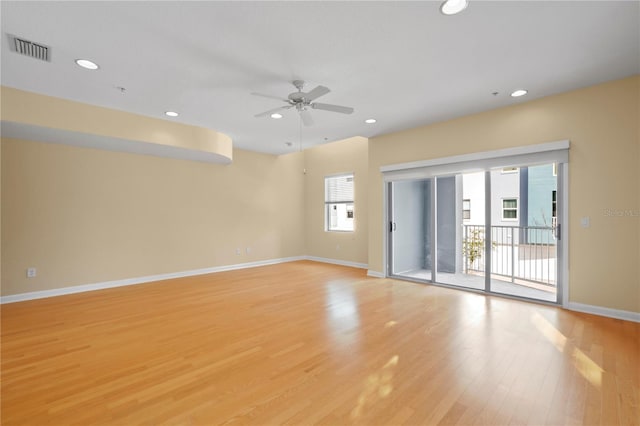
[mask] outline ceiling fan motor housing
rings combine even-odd
[[[288,99],[294,103],[298,103],[305,102],[305,93],[301,92],[294,92],[288,95]]]
[[[287,109],[295,107],[297,111],[301,113],[303,123],[307,126],[312,125],[313,121],[309,113],[309,109],[317,109],[347,114],[353,113],[353,108],[329,104],[311,103],[316,99],[330,92],[328,88],[324,86],[318,86],[307,93],[302,91],[305,84],[304,80],[295,80],[292,82],[298,91],[291,93],[284,99],[269,95],[265,95],[254,93],[256,95],[271,98],[281,99],[288,104],[282,107],[267,111],[256,115],[256,117],[263,117],[269,115],[282,109]]]

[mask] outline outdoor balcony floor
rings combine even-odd
[[[556,287],[542,285],[520,281],[516,283],[492,277],[491,282],[491,288],[492,292],[519,297],[555,303],[557,302]],[[456,273],[447,273],[439,272],[437,275],[437,283],[473,289],[484,290],[485,286],[485,280],[484,276],[470,274]],[[421,269],[400,273],[396,276],[429,281],[431,281],[431,270]]]

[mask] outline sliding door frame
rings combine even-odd
[[[484,236],[485,234],[484,242],[485,270],[485,283],[484,293],[491,293],[492,245],[492,220],[491,222],[492,214],[491,196],[492,191],[491,182],[491,171],[487,170],[484,174],[485,187],[484,191],[485,191],[484,197],[485,201],[485,227]]]
[[[556,271],[557,287],[556,304],[567,307],[569,297],[569,281],[568,266],[569,248],[568,244],[569,214],[568,175],[569,167],[568,162],[569,140],[469,154],[423,161],[382,166],[380,170],[383,175],[383,276],[388,277],[397,277],[392,274],[393,241],[390,230],[392,214],[392,202],[393,182],[405,180],[424,179],[431,179],[431,196],[432,210],[437,211],[436,177],[451,173],[485,172],[485,196],[490,200],[491,192],[490,170],[496,167],[525,166],[548,163],[557,163],[557,193],[558,207],[557,216],[559,220]],[[432,254],[431,284],[473,291],[462,287],[451,286],[436,282],[437,248],[437,236],[436,215],[433,213],[430,221]],[[527,300],[537,300],[491,292],[491,282],[490,273],[485,273],[485,286],[484,293]],[[485,203],[485,234],[491,236],[491,203]],[[491,265],[491,241],[488,237],[485,241],[485,262]],[[537,301],[541,303],[549,303],[544,301]]]

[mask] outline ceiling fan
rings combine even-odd
[[[315,109],[346,114],[352,114],[354,109],[350,107],[313,102],[316,99],[330,92],[330,89],[324,86],[318,86],[307,93],[302,91],[305,84],[303,80],[295,80],[292,82],[298,91],[292,93],[285,99],[275,96],[256,93],[252,93],[252,95],[281,100],[288,104],[256,115],[254,117],[262,117],[269,116],[283,110],[294,108],[299,112],[304,125],[309,126],[313,125],[313,120],[309,109]]]

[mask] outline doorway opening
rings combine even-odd
[[[562,250],[560,213],[563,209],[561,175],[563,164],[559,162],[543,162],[539,163],[489,167],[485,170],[433,173],[428,177],[391,176],[386,182],[388,230],[387,247],[387,275],[395,277],[553,303],[561,303]]]

